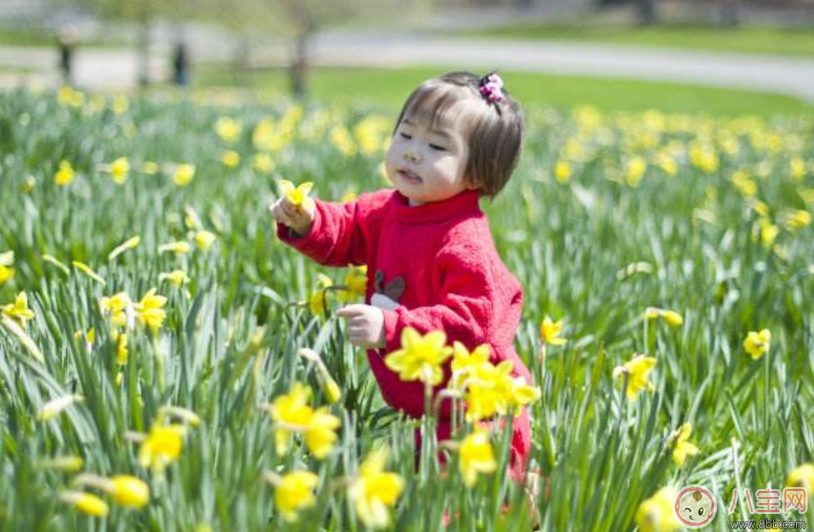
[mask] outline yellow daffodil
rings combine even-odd
[[[280,192],[288,198],[292,205],[299,206],[301,205],[305,210],[312,210],[315,206],[314,200],[308,196],[314,184],[310,182],[303,183],[295,187],[293,183],[290,181],[283,179],[279,181],[279,186]]]
[[[28,321],[33,319],[35,315],[33,311],[28,308],[28,300],[26,292],[23,291],[18,293],[13,303],[4,305],[0,309],[4,315],[8,316],[18,322],[22,326]]]
[[[671,434],[668,440],[668,447],[673,449],[672,457],[675,464],[679,467],[682,467],[688,456],[695,456],[699,454],[699,449],[688,441],[692,432],[692,425],[689,423],[684,423],[675,431]]]
[[[80,395],[70,394],[47,402],[41,407],[37,413],[37,420],[42,421],[46,421],[54,418],[74,404],[83,400],[83,399]]]
[[[344,285],[346,289],[339,292],[338,297],[339,302],[344,303],[355,301],[364,298],[366,294],[367,284],[367,266],[364,265],[359,267],[350,267],[344,279]]]
[[[675,504],[676,490],[670,487],[663,487],[650,498],[642,502],[637,509],[635,516],[635,521],[638,527],[641,532],[672,532],[681,528],[680,523],[676,517],[673,510]]]
[[[216,236],[211,232],[203,230],[200,230],[194,233],[194,240],[196,245],[200,250],[204,251],[208,251],[216,240]]]
[[[177,287],[181,287],[182,285],[186,283],[190,280],[187,274],[184,270],[176,269],[169,273],[163,273],[159,274],[159,281],[167,280],[171,283]]]
[[[352,157],[356,152],[356,146],[348,130],[343,125],[337,125],[332,128],[330,132],[330,142],[341,154],[347,158]]]
[[[70,184],[73,180],[75,176],[74,170],[71,165],[68,161],[62,160],[59,164],[59,170],[54,174],[54,179],[57,185],[62,186],[66,186]]]
[[[787,477],[786,484],[789,487],[802,487],[807,489],[810,497],[814,496],[814,464],[810,463],[806,463],[797,467],[790,471]]]
[[[778,226],[771,222],[771,220],[765,217],[762,217],[759,222],[758,228],[761,243],[765,249],[770,249],[779,234],[780,230]]]
[[[616,367],[613,372],[614,379],[618,379],[623,383],[624,375],[628,375],[628,384],[626,393],[628,400],[635,400],[640,392],[643,390],[655,391],[655,386],[648,380],[648,374],[652,371],[656,364],[657,360],[653,357],[649,357],[640,354],[636,356],[630,361],[621,366]]]
[[[453,345],[453,357],[451,365],[452,376],[450,380],[449,387],[457,390],[462,390],[467,378],[472,375],[484,364],[489,364],[489,358],[490,352],[488,344],[482,344],[474,349],[471,354],[461,342],[455,341]]]
[[[645,311],[644,315],[645,319],[654,319],[661,318],[669,325],[673,327],[680,327],[683,323],[683,318],[680,313],[672,310],[667,310],[654,307],[648,307]]]
[[[179,424],[159,425],[154,424],[145,440],[141,443],[138,454],[138,460],[142,467],[149,468],[158,473],[162,472],[170,463],[179,457],[183,448],[183,440],[185,433],[185,427]]]
[[[218,136],[225,141],[231,143],[236,141],[239,137],[242,130],[242,126],[240,122],[230,117],[220,117],[215,124],[215,130]]]
[[[541,397],[541,390],[537,387],[526,384],[525,380],[521,377],[516,377],[511,379],[508,396],[506,400],[508,407],[508,411],[517,418],[522,412],[522,407],[528,405],[537,400]]]
[[[433,331],[423,336],[411,327],[407,327],[402,331],[401,342],[402,348],[393,352],[386,357],[385,364],[391,370],[399,373],[400,379],[404,381],[420,380],[433,386],[439,384],[443,377],[442,365],[452,354],[452,348],[446,346],[446,334],[442,331]]]
[[[474,486],[478,474],[494,472],[497,466],[492,446],[490,442],[487,432],[483,430],[477,430],[464,439],[459,450],[459,468],[464,484],[468,487]]]
[[[139,245],[140,241],[140,236],[134,236],[124,242],[115,248],[108,256],[108,260],[112,260],[128,250],[135,249]]]
[[[797,231],[806,227],[812,223],[812,216],[807,210],[794,209],[784,213],[784,218],[783,222],[786,229],[790,231]]]
[[[316,499],[314,494],[314,490],[318,483],[318,476],[309,471],[293,471],[283,476],[276,482],[274,499],[276,507],[285,521],[291,523],[295,522],[298,516],[298,512],[306,508],[314,506]]]
[[[124,184],[128,178],[130,167],[128,159],[125,157],[121,157],[113,161],[113,162],[110,166],[110,171],[112,179],[116,184]]]
[[[230,168],[234,168],[240,165],[241,158],[239,153],[233,150],[226,150],[221,153],[220,157],[220,161],[226,166]]]
[[[161,327],[166,316],[166,312],[163,308],[167,302],[167,298],[156,294],[156,289],[152,287],[144,296],[140,302],[133,305],[136,312],[136,317],[139,324],[143,326],[149,326],[151,330],[156,331]]]
[[[128,294],[125,292],[120,292],[109,297],[103,297],[100,301],[100,309],[102,314],[110,317],[111,325],[115,328],[127,327],[128,329],[132,325],[133,313],[132,304]]]
[[[387,449],[381,448],[368,455],[361,465],[358,477],[353,480],[349,488],[348,495],[354,506],[356,514],[365,525],[374,529],[387,527],[390,522],[389,507],[393,507],[404,488],[404,481],[402,477],[395,473],[383,471],[388,453]]]
[[[186,186],[193,180],[196,169],[194,165],[190,164],[180,164],[177,165],[173,174],[173,181],[177,187],[182,187]]]
[[[109,508],[103,500],[92,494],[83,492],[71,491],[60,493],[60,500],[70,504],[83,513],[97,517],[103,517],[107,516],[109,512]]]
[[[275,446],[278,454],[283,455],[287,450],[290,443],[292,429],[307,427],[311,420],[313,414],[313,410],[308,403],[312,392],[309,387],[300,383],[295,383],[289,393],[278,396],[269,406],[269,410],[272,420],[277,426],[274,427]]]
[[[253,166],[258,172],[265,173],[271,173],[276,167],[274,161],[270,155],[266,153],[256,153],[253,158]]]
[[[13,262],[13,252],[9,255],[11,259],[6,263],[0,261],[0,286],[1,286],[14,277],[14,269],[9,267]],[[5,253],[1,255],[6,255]]]
[[[126,365],[129,358],[128,337],[126,333],[113,332],[111,337],[116,346],[116,362],[120,365]]]
[[[627,184],[632,187],[638,187],[641,180],[645,175],[647,168],[647,163],[645,159],[639,156],[634,156],[627,162],[625,170],[626,174],[625,176]]]
[[[141,172],[147,175],[153,175],[157,174],[160,168],[156,162],[152,161],[144,161],[139,168]]]
[[[307,348],[303,348],[298,351],[299,355],[315,364],[318,371],[318,378],[327,401],[331,404],[335,404],[341,399],[342,395],[341,389],[330,373],[327,367],[321,358],[314,350]]]
[[[161,253],[167,252],[171,252],[179,255],[188,253],[190,251],[191,247],[189,243],[185,241],[176,241],[163,244],[158,247],[158,251]]]
[[[332,279],[321,273],[317,275],[317,285],[309,299],[309,307],[313,315],[323,318],[326,316],[327,308],[327,293],[326,289],[333,285]]]
[[[308,421],[304,434],[306,446],[313,455],[318,459],[323,459],[328,456],[338,437],[335,430],[342,424],[339,418],[329,413],[327,406],[314,410]]]
[[[84,104],[85,98],[84,93],[75,90],[68,85],[64,85],[57,91],[57,99],[60,105],[80,108]]]
[[[121,115],[127,112],[129,108],[129,102],[127,97],[123,95],[117,95],[113,97],[110,106],[111,110],[117,115]]]
[[[566,184],[570,180],[572,173],[572,168],[570,164],[566,161],[562,160],[558,160],[555,166],[554,171],[554,176],[557,181],[562,184]]]
[[[767,329],[762,329],[760,332],[750,331],[743,343],[744,348],[753,359],[757,359],[767,352],[770,346],[771,332]]]
[[[509,413],[512,383],[511,373],[513,364],[509,361],[504,361],[496,366],[489,363],[479,365],[471,376],[466,380],[467,390],[465,401],[467,406],[466,421],[473,422],[489,418],[497,414],[504,414]]]
[[[553,322],[548,316],[543,321],[540,327],[541,340],[546,344],[555,345],[564,345],[568,340],[559,337],[562,326],[562,321]]]
[[[139,509],[144,507],[149,503],[150,497],[150,490],[148,485],[142,480],[136,477],[128,475],[117,475],[110,478],[112,488],[110,494],[114,501],[121,506]]]

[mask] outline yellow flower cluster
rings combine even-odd
[[[276,450],[281,455],[287,451],[290,445],[293,433],[299,433],[303,435],[307,449],[318,459],[323,459],[328,456],[337,439],[336,429],[340,426],[341,422],[339,418],[329,413],[328,408],[324,407],[314,409],[309,405],[311,390],[308,386],[297,382],[287,394],[280,395],[271,404],[265,405],[272,419]]]

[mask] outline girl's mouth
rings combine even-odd
[[[411,184],[420,184],[424,181],[420,177],[411,171],[406,169],[397,169],[397,175],[404,181]]]

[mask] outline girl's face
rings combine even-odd
[[[386,157],[385,166],[388,177],[398,191],[410,200],[410,204],[414,205],[445,200],[473,187],[464,182],[464,173],[468,158],[468,147],[466,142],[456,130],[443,124],[434,126],[427,121],[415,117],[402,119],[393,138]]]

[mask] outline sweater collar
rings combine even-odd
[[[478,190],[466,190],[448,199],[414,206],[409,206],[409,200],[398,191],[394,191],[394,216],[396,220],[409,223],[416,223],[447,220],[467,215],[480,213]]]

